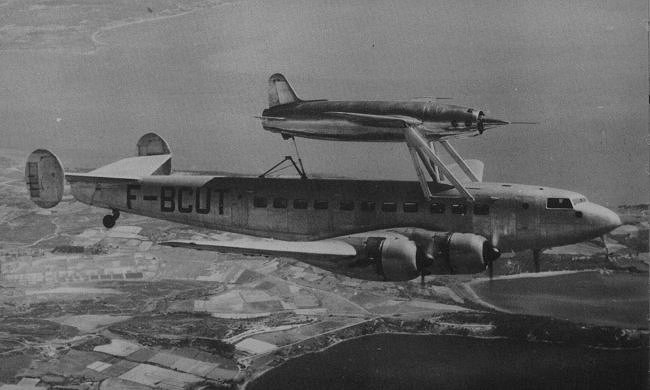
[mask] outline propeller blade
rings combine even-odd
[[[490,280],[492,280],[493,276],[494,268],[494,261],[500,257],[501,253],[495,245],[488,241],[483,243],[483,257],[484,261],[487,266]],[[493,236],[493,241],[497,240]]]
[[[490,280],[494,279],[493,278],[493,268],[494,261],[492,260],[491,259],[488,263],[488,272]]]
[[[609,256],[609,251],[605,238],[604,234],[601,238],[605,251],[605,255],[606,259],[608,262],[610,261]]]

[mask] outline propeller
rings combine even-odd
[[[610,261],[609,256],[609,249],[606,242],[604,234],[601,238],[605,251],[605,257],[608,262]]]
[[[482,111],[480,111],[477,118],[477,129],[479,133],[479,134],[483,134],[483,133],[485,130],[484,123],[485,113]]]
[[[435,245],[432,239],[426,246],[426,248],[422,248],[422,246],[418,244],[416,251],[416,266],[420,276],[421,287],[425,287],[425,276],[430,273],[427,268],[433,264],[434,260],[434,255]]]
[[[484,262],[487,266],[489,277],[491,281],[493,277],[494,263],[495,259],[496,260],[500,257],[501,253],[491,242],[485,241],[483,245],[483,258]]]

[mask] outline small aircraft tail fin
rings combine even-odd
[[[32,201],[41,208],[50,208],[55,206],[61,201],[64,191],[64,173],[63,168],[58,158],[50,151],[43,149],[37,149],[28,156],[25,169],[25,177],[28,190]]]
[[[269,79],[268,93],[269,107],[296,102],[300,101],[290,85],[282,74],[277,73],[272,75]]]

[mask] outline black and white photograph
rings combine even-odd
[[[0,0],[0,390],[431,389],[649,389],[650,87],[650,3],[630,0],[342,1],[292,0]]]

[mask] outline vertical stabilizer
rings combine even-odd
[[[56,156],[50,151],[43,149],[38,149],[31,153],[27,160],[25,168],[25,177],[31,200],[37,205],[42,208],[50,208],[56,206],[62,199],[64,188],[64,173],[62,165]]]
[[[268,96],[269,102],[269,107],[301,101],[299,99],[285,78],[282,74],[276,73],[269,78]]]

